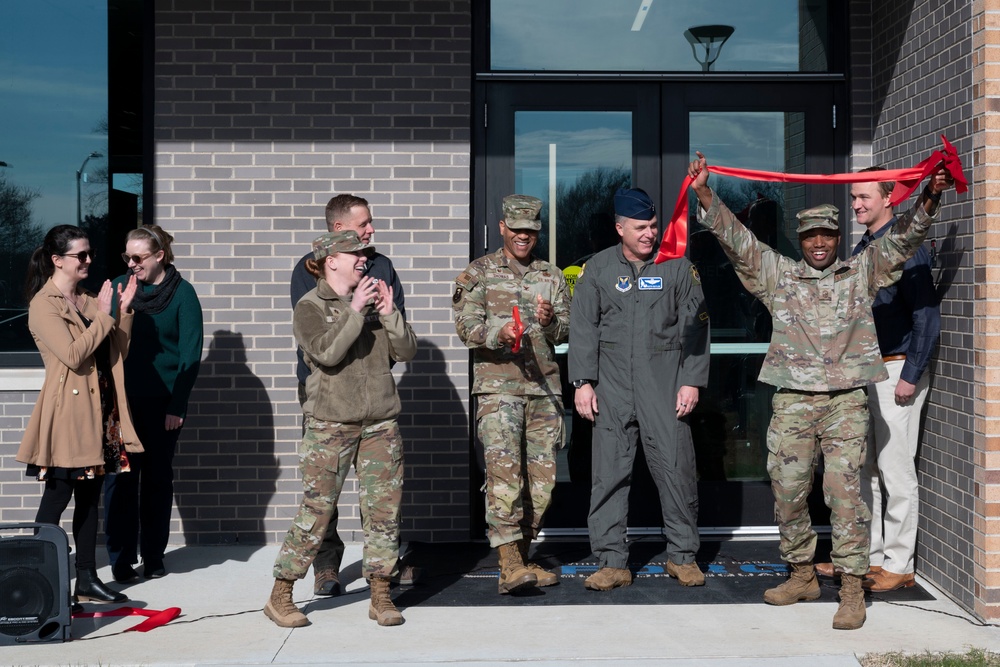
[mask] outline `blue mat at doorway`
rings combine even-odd
[[[536,543],[532,548],[532,560],[560,574],[561,584],[508,595],[498,595],[497,590],[498,567],[496,553],[484,543],[410,544],[404,558],[405,564],[419,569],[415,582],[394,592],[394,600],[398,606],[490,606],[616,604],[728,604],[761,603],[764,591],[787,578],[788,569],[779,559],[777,542],[752,540],[703,541],[696,560],[707,578],[704,587],[683,587],[666,574],[665,542],[657,538],[640,538],[631,542],[629,564],[635,580],[631,586],[607,592],[590,591],[583,587],[583,580],[597,569],[597,562],[586,543],[554,541]],[[934,599],[926,590],[917,586],[889,593],[867,594],[870,600],[903,601],[909,602]],[[836,602],[839,582],[820,578],[822,595],[818,602]],[[828,560],[829,541],[820,540],[816,560]]]

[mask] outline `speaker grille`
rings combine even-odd
[[[17,567],[2,571],[0,575],[0,633],[15,636],[28,634],[39,628],[54,614],[55,601],[55,593],[49,581],[35,569]]]
[[[59,582],[58,560],[54,543],[32,539],[5,538],[0,541],[0,635],[19,636],[34,632],[58,613],[56,609],[57,597],[52,585]]]

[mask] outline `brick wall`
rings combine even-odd
[[[983,470],[976,470],[982,421],[984,393],[990,390],[979,383],[976,369],[988,321],[974,316],[984,307],[975,287],[981,258],[974,235],[975,188],[964,196],[948,193],[937,224],[928,237],[938,252],[934,275],[941,301],[942,335],[932,366],[932,383],[918,465],[921,495],[917,570],[964,605],[979,610],[980,586],[976,582],[982,573],[982,506],[977,499]],[[941,145],[939,135],[944,133],[956,146],[969,175],[973,174],[975,130],[973,118],[971,3],[921,1],[913,3],[852,3],[852,160],[853,169],[879,163],[891,168],[910,166]]]
[[[175,543],[275,542],[281,540],[301,496],[296,453],[300,433],[288,284],[291,268],[325,227],[322,210],[331,195],[350,191],[371,201],[378,249],[392,258],[404,284],[408,318],[421,340],[417,359],[395,368],[403,405],[400,421],[405,441],[404,539],[455,540],[469,536],[467,399],[468,355],[452,333],[449,284],[469,259],[470,107],[471,18],[468,1],[379,2],[375,1],[156,0],[156,220],[177,237],[177,268],[196,286],[205,312],[206,353],[189,421],[179,446]],[[341,499],[343,538],[361,540],[356,481],[351,479]]]

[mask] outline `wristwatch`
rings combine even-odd
[[[587,379],[582,379],[580,380],[576,380],[572,382],[574,388],[578,389],[587,384],[592,384],[591,380]]]

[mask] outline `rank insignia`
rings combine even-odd
[[[623,293],[627,292],[631,290],[632,286],[631,280],[629,276],[620,276],[617,278],[616,289]]]

